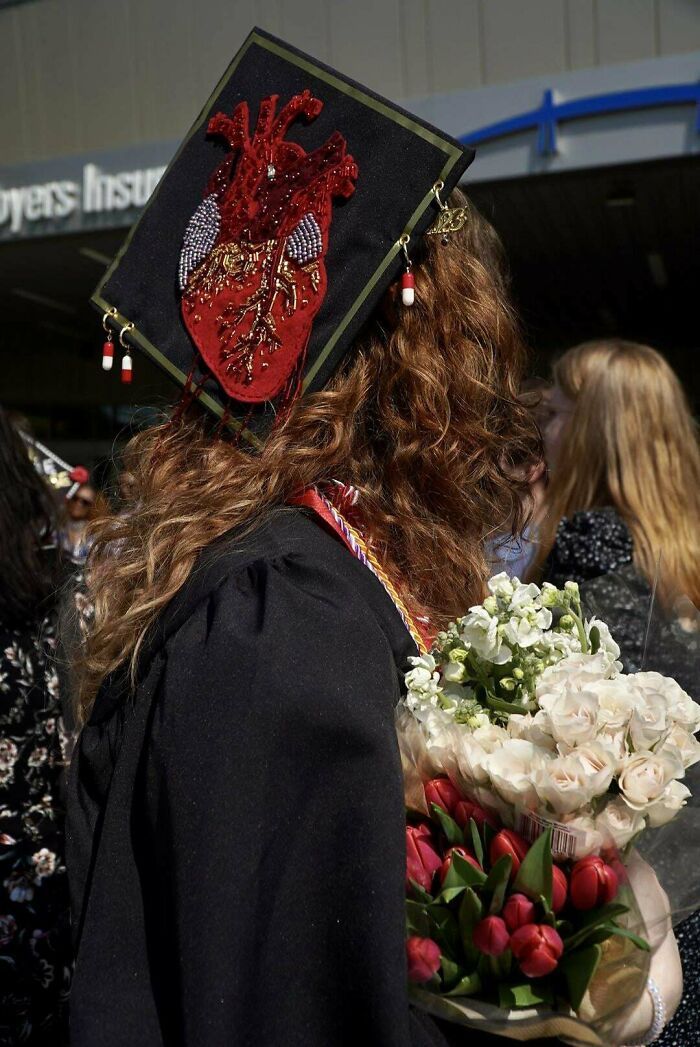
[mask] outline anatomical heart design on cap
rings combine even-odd
[[[231,116],[218,112],[208,123],[208,134],[222,138],[231,150],[209,180],[203,199],[186,227],[179,264],[183,322],[206,364],[230,398],[254,404],[274,399],[291,399],[301,379],[309,336],[327,289],[325,258],[331,233],[333,198],[352,196],[359,172],[342,135],[335,131],[321,147],[308,153],[299,145],[284,139],[291,124],[300,117],[313,121],[324,105],[307,90],[296,95],[277,112],[279,96],[273,95],[261,101],[256,127],[251,135],[248,102],[238,103]]]

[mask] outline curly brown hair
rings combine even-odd
[[[126,468],[135,475],[138,494],[133,512],[98,527],[89,570],[96,617],[84,651],[81,693],[82,715],[87,713],[101,679],[128,657],[134,669],[141,642],[159,613],[185,582],[202,549],[233,528],[250,528],[302,490],[337,479],[358,489],[365,530],[381,563],[409,601],[438,625],[480,600],[488,572],[483,545],[490,533],[523,526],[523,487],[515,478],[521,466],[539,456],[539,437],[529,414],[516,400],[526,354],[499,264],[496,238],[483,218],[474,211],[470,222],[445,245],[428,236],[415,268],[416,300],[413,308],[400,308],[393,287],[357,341],[352,353],[327,387],[296,402],[257,453],[212,437],[210,423],[200,414],[160,425],[134,438],[127,452]],[[453,203],[467,203],[458,191]]]

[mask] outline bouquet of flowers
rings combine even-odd
[[[686,803],[689,791],[682,781],[687,768],[700,759],[700,707],[673,680],[651,672],[623,674],[617,646],[604,622],[583,617],[578,586],[524,585],[502,573],[489,581],[490,597],[439,635],[431,653],[413,660],[397,722],[405,775],[408,820],[407,913],[409,974],[423,1007],[457,1020],[482,1023],[506,1036],[559,1035],[580,1043],[601,1043],[621,1005],[642,995],[648,964],[646,929],[628,881],[626,866],[633,843],[644,829],[668,823]]]

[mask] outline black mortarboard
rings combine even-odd
[[[324,387],[364,322],[402,266],[402,238],[409,250],[441,215],[435,184],[448,194],[473,158],[472,150],[372,92],[259,29],[252,31],[194,124],[92,299],[113,327],[146,352],[183,385],[200,384],[200,399],[218,414],[245,424],[247,434],[263,434],[277,407],[299,393]]]

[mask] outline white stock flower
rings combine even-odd
[[[667,786],[673,779],[682,777],[684,773],[682,762],[677,750],[669,749],[656,753],[645,751],[632,754],[627,758],[619,775],[618,784],[624,800],[632,809],[644,811],[659,800]]]
[[[449,661],[442,669],[442,677],[449,683],[460,683],[466,678],[466,667],[460,662]]]
[[[590,691],[571,689],[567,684],[563,689],[553,693],[545,693],[538,697],[541,708],[548,714],[551,732],[556,741],[572,746],[592,741],[597,736],[599,708],[596,693],[591,689]]]
[[[650,827],[659,827],[672,820],[686,803],[691,794],[691,790],[677,780],[672,780],[655,804],[650,806],[646,811]]]
[[[490,615],[481,605],[472,608],[468,614],[462,621],[461,638],[466,643],[482,658],[495,664],[504,664],[511,660],[512,652],[503,643],[497,618]]]
[[[408,659],[414,668],[405,675],[405,682],[408,689],[419,692],[435,693],[439,680],[439,675],[436,671],[436,660],[430,653],[420,656],[415,656]]]
[[[614,639],[607,624],[603,621],[594,617],[585,622],[585,627],[586,635],[589,640],[591,631],[594,627],[597,629],[599,638],[599,650],[605,654],[614,664],[619,658],[621,653],[619,646]]]
[[[508,600],[512,597],[515,590],[514,583],[518,580],[512,580],[506,572],[501,572],[489,579],[487,584],[489,590],[492,595]]]
[[[522,583],[518,583],[518,579],[513,579],[514,591],[511,597],[509,607],[511,612],[519,612],[528,613],[537,609],[544,610],[539,602],[540,598],[540,591],[537,585],[533,583],[526,584]],[[548,618],[551,625],[551,613],[547,609]]]
[[[537,614],[530,616],[512,616],[503,627],[503,637],[511,647],[529,648],[537,644],[543,638],[545,626],[540,626],[537,621]]]
[[[551,725],[547,711],[540,710],[535,714],[511,714],[508,719],[507,730],[511,737],[527,740],[544,749],[554,750],[556,744],[552,734]]]
[[[629,723],[629,735],[636,750],[647,750],[653,748],[661,739],[666,732],[667,722],[667,705],[661,694],[652,690],[635,687],[635,699],[633,711]]]
[[[655,694],[660,696],[665,703],[669,721],[680,724],[693,734],[697,732],[700,727],[700,705],[693,700],[680,686],[675,680],[655,672],[640,672],[633,675],[637,686],[646,694]]]
[[[499,795],[508,803],[525,808],[534,808],[537,803],[537,794],[533,782],[533,775],[545,760],[547,754],[529,741],[509,738],[500,748],[487,756],[483,763],[492,785]]]
[[[604,838],[610,838],[617,848],[623,849],[645,826],[645,818],[640,812],[632,809],[619,797],[614,797],[596,818],[596,828],[600,831]]]

